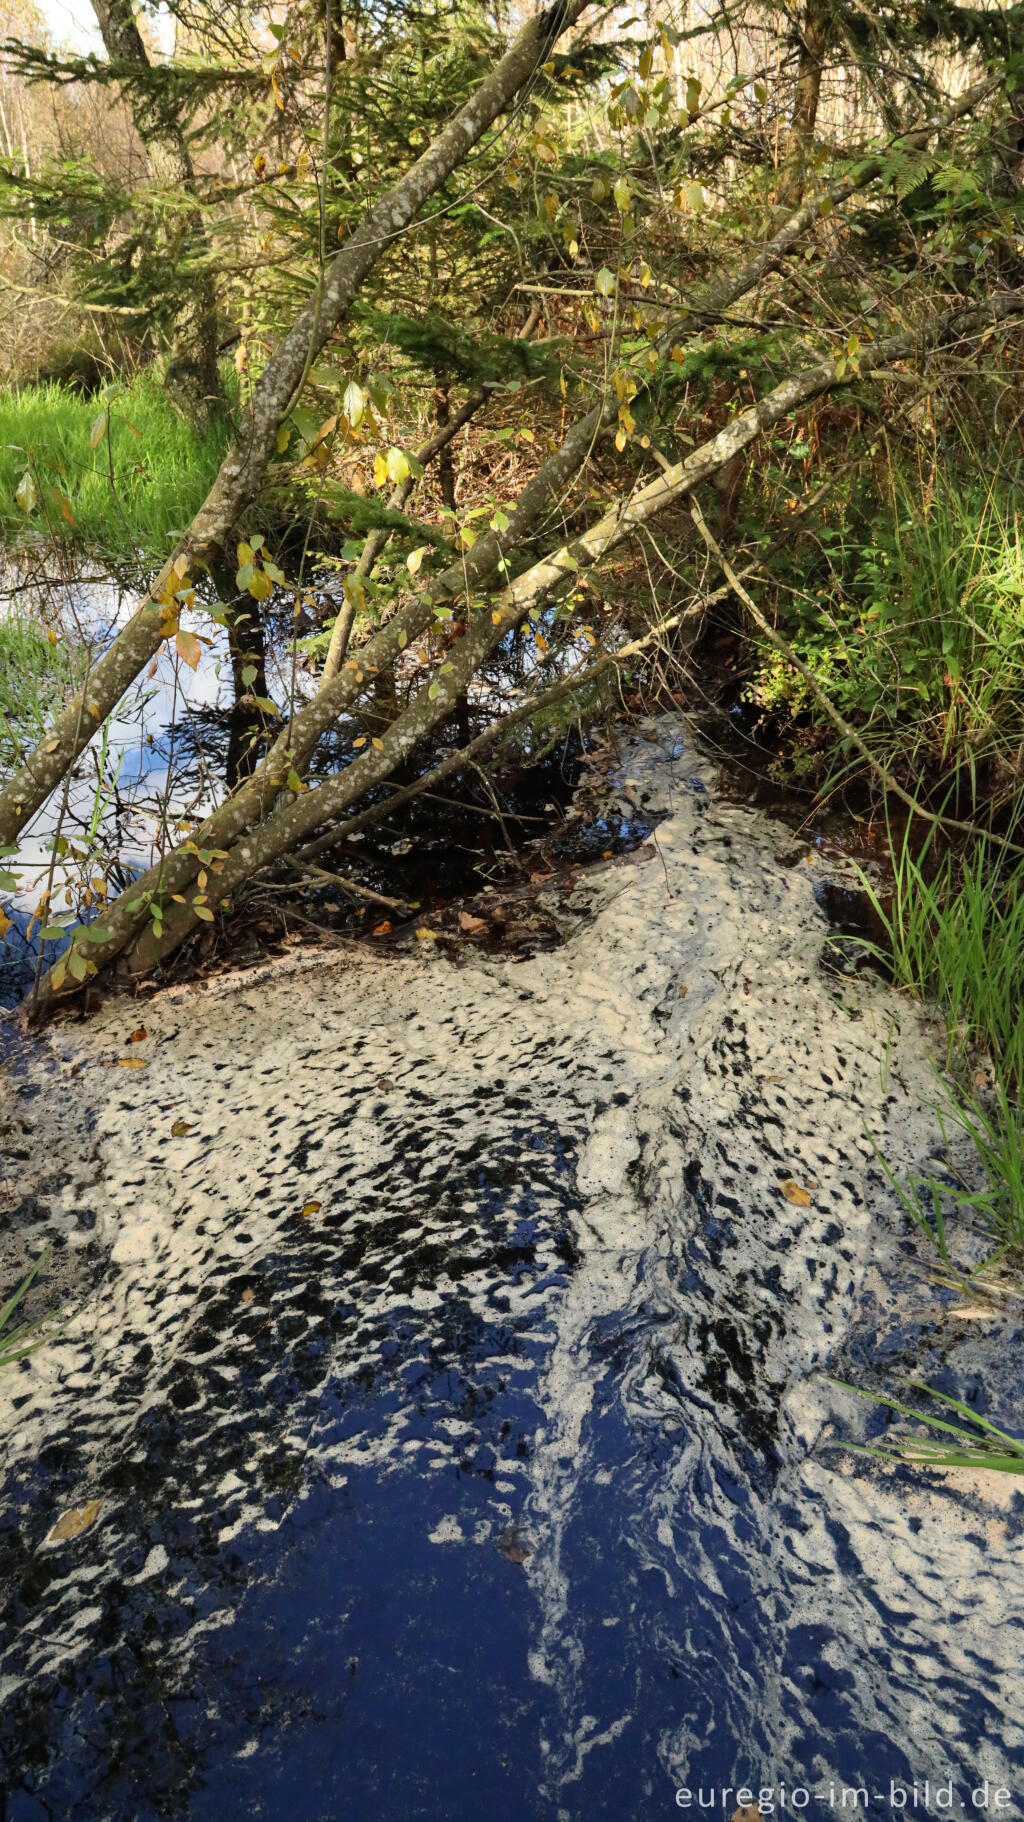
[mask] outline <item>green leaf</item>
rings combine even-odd
[[[409,477],[410,471],[409,461],[404,451],[396,447],[391,447],[388,452],[386,459],[386,467],[387,475],[395,485],[401,485]]]
[[[603,296],[610,296],[614,293],[616,286],[615,274],[606,266],[597,271],[595,282],[595,287],[598,293]]]
[[[342,408],[345,415],[353,429],[358,427],[365,413],[367,395],[361,386],[354,381],[350,381],[345,390],[342,402]]]

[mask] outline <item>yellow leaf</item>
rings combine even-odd
[[[320,1211],[322,1205],[320,1201],[315,1199],[311,1199],[304,1204],[301,1210],[301,1218],[308,1218]]]
[[[194,633],[179,629],[176,635],[175,643],[177,652],[184,663],[194,670],[197,669],[202,650],[200,642]]]
[[[799,1183],[792,1179],[788,1179],[780,1185],[782,1193],[790,1203],[802,1207],[810,1207],[812,1198],[806,1189]]]
[[[45,1541],[54,1542],[70,1540],[78,1537],[93,1525],[101,1512],[104,1503],[103,1499],[94,1499],[77,1508],[71,1508],[63,1514],[50,1531]]]
[[[148,1060],[140,1057],[128,1057],[118,1059],[120,1066],[136,1069],[148,1067]]]
[[[372,746],[379,751],[384,751],[384,745],[383,740],[377,737],[373,737],[372,742]]]
[[[437,933],[425,927],[416,928],[415,934],[418,939],[424,941],[434,941],[437,937]]]
[[[362,748],[367,742],[367,736],[362,736],[354,739],[353,746],[356,748]]]
[[[406,560],[408,570],[410,574],[415,575],[418,571],[424,558],[429,553],[431,546],[425,545],[410,552]]]

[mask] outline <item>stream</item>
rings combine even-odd
[[[889,1467],[841,1446],[882,1432],[880,1408],[829,1382],[891,1390],[913,1373],[1024,1429],[1019,1305],[964,1310],[901,1213],[871,1144],[898,1174],[938,1149],[929,1021],[874,976],[825,968],[824,860],[793,860],[791,831],[727,797],[680,716],[652,721],[622,744],[608,811],[660,820],[642,847],[580,872],[566,944],[520,961],[478,953],[294,953],[251,971],[106,1004],[29,1042],[9,1037],[1,1128],[5,1280],[48,1239],[62,1320],[44,1346],[0,1377],[0,1812],[5,1822],[271,1818],[278,1822],[623,1822],[761,1803],[767,1814],[870,1810],[1019,1815],[1024,1795],[1024,1502],[1011,1477]]]

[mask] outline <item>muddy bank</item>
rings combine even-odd
[[[11,1076],[5,1173],[18,1211],[7,1244],[56,1237],[74,1313],[54,1341],[1,1381],[0,1590],[5,1608],[0,1739],[8,1818],[323,1817],[544,1819],[673,1815],[675,1787],[867,1785],[951,1777],[962,1795],[986,1777],[1012,1789],[1022,1761],[1020,1496],[993,1476],[953,1490],[828,1448],[867,1419],[821,1377],[892,1378],[911,1367],[984,1396],[1011,1427],[1024,1414],[1014,1313],[963,1323],[892,1206],[865,1128],[899,1169],[934,1148],[928,1028],[876,980],[823,971],[818,863],[793,865],[791,832],[719,797],[681,722],[660,721],[624,748],[618,789],[626,806],[665,812],[647,852],[580,881],[592,911],[563,947],[516,964],[481,955],[299,960],[205,990],[179,989],[54,1030]],[[47,1542],[61,1515],[103,1501],[79,1535]]]

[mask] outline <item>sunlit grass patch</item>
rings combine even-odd
[[[147,569],[163,561],[200,506],[217,472],[230,432],[223,421],[201,431],[186,421],[155,377],[142,375],[126,387],[109,388],[89,399],[55,383],[0,390],[0,538],[14,549],[32,538],[48,538],[76,545],[120,572],[134,565]]]

